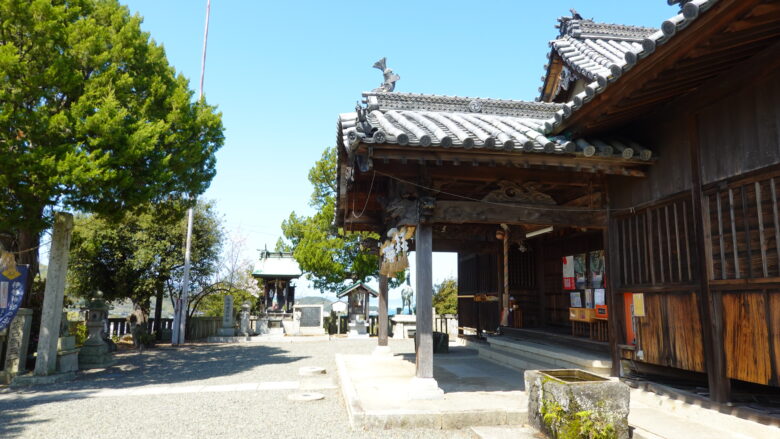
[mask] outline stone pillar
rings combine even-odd
[[[378,320],[378,346],[388,346],[388,278],[384,275],[379,275]]]
[[[233,309],[233,295],[225,295],[224,298],[223,310],[222,325],[218,332],[218,336],[228,336],[230,337],[235,336],[234,320]]]
[[[73,217],[70,213],[58,212],[55,213],[47,279],[45,288],[37,355],[34,373],[39,376],[51,375],[56,369],[58,343],[62,313],[65,283],[68,263],[68,256],[73,226]]]
[[[428,224],[419,224],[416,230],[415,244],[416,248],[416,337],[417,341],[416,356],[416,378],[433,378],[433,347],[432,334],[433,330],[432,311],[432,227]]]

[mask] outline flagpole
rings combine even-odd
[[[191,252],[191,246],[193,227],[193,209],[191,206],[188,210],[187,230],[186,235],[183,276],[181,299],[177,314],[174,316],[178,318],[178,325],[175,325],[175,333],[171,343],[174,345],[184,344],[185,340],[190,278]],[[206,14],[202,53],[198,100],[201,101],[203,97],[208,35],[210,11],[210,0],[207,0],[206,7]]]

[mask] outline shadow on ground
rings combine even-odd
[[[450,346],[450,353],[434,354],[434,376],[439,386],[445,393],[458,392],[475,392],[520,391],[524,390],[524,380],[522,372],[495,364],[479,357],[476,350],[458,346]],[[402,354],[403,359],[415,363],[415,354]]]

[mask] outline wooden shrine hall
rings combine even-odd
[[[711,400],[730,401],[732,386],[759,385],[769,390],[780,386],[780,227],[777,180],[780,170],[780,2],[765,0],[678,0],[679,12],[660,24],[659,29],[597,23],[577,15],[559,18],[538,102],[414,94],[393,91],[399,77],[379,61],[386,82],[364,96],[355,111],[338,116],[338,196],[336,224],[346,230],[375,232],[396,240],[400,229],[415,227],[411,247],[417,252],[417,377],[432,378],[431,330],[431,252],[458,252],[459,327],[497,333],[501,327],[539,328],[594,338],[609,343],[613,376],[649,370],[658,375],[686,373],[706,381]],[[386,279],[380,280],[380,317],[386,314]]]

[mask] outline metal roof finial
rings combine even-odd
[[[378,87],[371,91],[375,92],[392,92],[395,87],[395,82],[399,81],[401,76],[394,74],[392,70],[386,67],[386,58],[384,57],[378,61],[374,63],[373,67],[379,69],[383,72],[384,78],[384,82]]]

